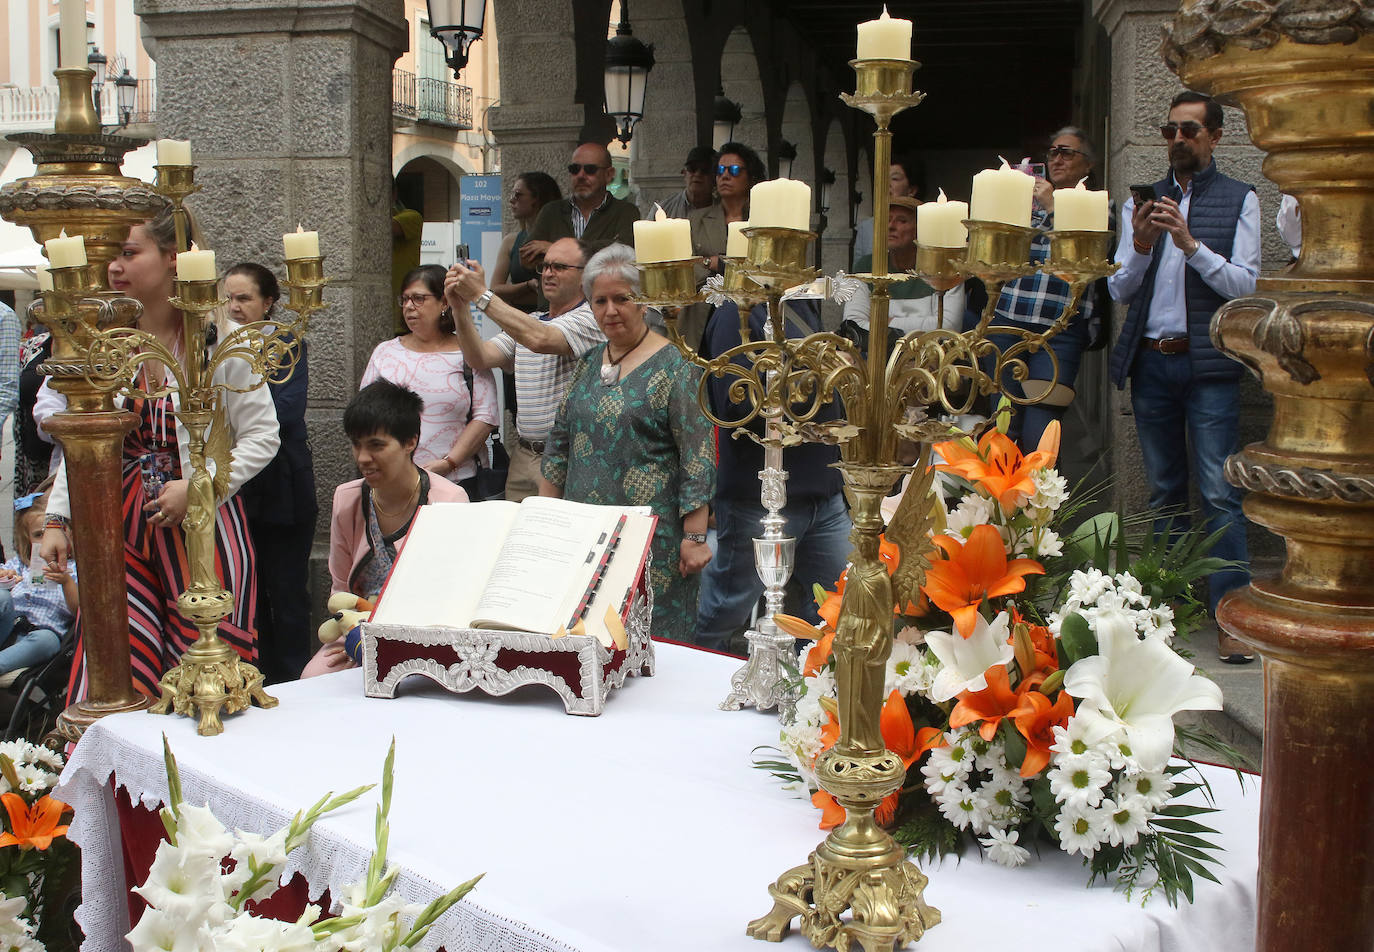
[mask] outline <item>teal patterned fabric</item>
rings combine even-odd
[[[651,549],[650,583],[653,593],[652,636],[690,641],[696,617],[699,574],[683,577],[678,571],[683,517],[713,499],[715,466],[711,427],[697,402],[699,373],[671,346],[664,346],[615,384],[606,387],[599,378],[604,344],[590,350],[576,368],[543,454],[542,473],[553,485],[562,487],[564,499],[592,504],[650,506],[659,519]]]

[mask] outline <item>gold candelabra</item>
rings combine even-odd
[[[224,403],[228,391],[243,392],[290,377],[300,352],[294,344],[306,331],[310,314],[322,307],[323,257],[288,258],[288,307],[298,318],[286,324],[253,323],[235,327],[215,342],[210,335],[219,331],[209,315],[224,305],[215,280],[177,280],[172,304],[182,312],[186,357],[180,359],[154,336],[137,328],[141,304],[115,295],[106,285],[105,270],[133,226],[149,219],[169,202],[173,207],[179,251],[188,249],[184,198],[198,190],[194,166],[159,165],[154,187],[117,174],[123,154],[144,141],[103,135],[93,109],[90,70],[57,70],[62,93],[56,134],[13,136],[34,152],[38,174],[0,191],[0,215],[30,227],[41,241],[64,230],[87,237],[88,265],[52,269],[53,288],[30,306],[30,315],[53,332],[53,357],[43,368],[68,400],[68,411],[56,415],[47,426],[63,444],[72,492],[72,531],[84,565],[80,590],[88,673],[88,699],[61,714],[57,734],[74,742],[93,720],[110,713],[144,708],[198,717],[201,735],[222,732],[221,714],[243,710],[254,700],[266,708],[278,703],[262,690],[262,675],[216,636],[219,623],[232,611],[233,599],[214,571],[217,503],[225,494],[233,461]],[[137,418],[114,405],[115,394],[148,398],[166,397],[172,387],[137,384],[138,370],[149,361],[162,366],[174,379],[180,402],[175,414],[189,434],[188,508],[183,522],[191,573],[190,585],[177,599],[178,610],[195,624],[200,635],[176,667],[163,674],[159,701],[139,695],[132,685],[122,543],[120,455],[123,439]],[[215,376],[231,360],[241,360],[251,369],[244,384]]]
[[[837,444],[854,526],[851,541],[855,544],[835,639],[840,738],[816,763],[817,781],[846,809],[846,817],[804,863],[787,871],[769,888],[774,908],[747,927],[751,936],[777,942],[795,917],[812,945],[847,949],[858,942],[867,952],[904,946],[940,921],[940,913],[922,899],[927,879],[873,816],[878,804],[906,780],[902,761],[885,749],[879,726],[884,672],[893,641],[894,606],[916,600],[926,566],[932,474],[923,464],[932,441],[949,437],[948,424],[909,413],[908,407],[934,407],[949,413],[968,412],[977,396],[1030,376],[1024,357],[1041,349],[1073,319],[1087,284],[1113,271],[1106,232],[1051,232],[1051,252],[1045,270],[1071,283],[1072,299],[1057,322],[1041,331],[991,325],[1003,283],[1036,271],[1029,261],[1034,229],[972,219],[967,250],[918,246],[917,267],[913,273],[889,274],[885,254],[875,255],[873,273],[854,276],[872,286],[869,352],[864,356],[850,340],[828,331],[788,338],[780,303],[786,289],[811,281],[816,273],[804,265],[811,232],[787,229],[747,227],[748,256],[727,264],[722,293],[741,302],[741,343],[708,361],[693,351],[677,331],[676,310],[701,298],[694,289],[691,260],[643,264],[643,300],[663,308],[670,337],[687,359],[703,369],[702,411],[719,426],[736,429],[760,417],[783,439]],[[942,293],[972,274],[988,285],[988,304],[976,326],[966,331],[944,327],[908,333],[887,353],[889,286],[919,276]],[[914,60],[854,60],[857,94],[840,98],[875,118],[874,195],[884,195],[891,152],[890,119],[924,97],[911,89]],[[880,502],[909,467],[896,463],[899,439],[918,443],[918,475],[889,527],[884,525]],[[730,400],[748,407],[737,419],[714,415],[703,390],[709,377],[731,377]],[[755,340],[748,323],[748,306],[762,300],[768,303],[771,334]],[[900,566],[891,576],[878,555],[883,532],[901,548]],[[817,422],[817,412],[838,395],[847,419]],[[876,201],[873,234],[887,234],[888,204]],[[1049,389],[1036,394],[1007,395],[1017,404],[1041,400]],[[1000,348],[990,334],[1013,339]]]

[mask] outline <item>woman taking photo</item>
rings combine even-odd
[[[639,273],[632,248],[615,243],[593,256],[583,271],[583,289],[607,342],[589,351],[576,368],[543,455],[541,493],[592,504],[651,507],[659,519],[653,542],[649,580],[653,595],[652,633],[655,637],[689,641],[694,629],[700,571],[711,558],[706,542],[708,504],[713,495],[714,467],[711,429],[697,401],[699,372],[690,367],[666,339],[650,330],[645,319],[645,307],[633,300],[639,292]]]
[[[520,251],[539,212],[546,203],[562,198],[561,190],[553,178],[544,172],[525,172],[514,181],[509,198],[511,214],[518,224],[518,231],[504,236],[492,273],[490,287],[494,294],[513,306],[528,313],[536,310],[538,305],[539,279],[536,271],[523,265],[520,259]]]
[[[481,499],[476,487],[478,462],[485,449],[485,442],[499,422],[494,377],[490,370],[473,371],[466,366],[451,314],[443,303],[443,286],[446,270],[438,265],[424,265],[405,275],[400,303],[409,334],[376,345],[361,380],[362,386],[383,378],[418,393],[424,404],[416,458],[418,464],[436,475],[463,486],[472,500]]]
[[[308,565],[318,515],[312,457],[305,420],[308,389],[307,342],[292,338],[289,346],[299,354],[289,378],[269,378],[268,384],[279,425],[280,448],[275,458],[241,490],[257,555],[258,600],[256,614],[261,669],[268,684],[297,679],[311,652],[309,605],[299,594],[308,590]],[[237,324],[278,321],[279,284],[273,273],[258,263],[241,263],[228,270],[223,278],[224,296],[229,300],[229,315]]]
[[[188,432],[174,415],[182,403],[172,372],[156,361],[140,365],[136,384],[148,392],[168,385],[170,393],[162,397],[115,400],[136,415],[139,423],[123,440],[123,503],[128,607],[134,684],[142,693],[158,695],[161,675],[175,664],[200,633],[177,609],[176,599],[190,583],[190,565],[181,524],[187,509],[190,468]],[[219,636],[247,661],[256,663],[257,647],[254,614],[256,599],[255,554],[238,490],[272,460],[279,447],[277,419],[266,387],[248,388],[258,381],[247,362],[232,358],[215,371],[214,382],[247,391],[221,390],[233,459],[227,491],[216,512],[215,561],[222,585],[233,594],[233,610],[219,625]],[[143,304],[138,327],[158,339],[178,360],[185,361],[182,313],[171,305],[176,251],[174,218],[169,207],[145,224],[133,227],[108,271],[111,288]],[[48,522],[40,552],[51,568],[65,567],[70,546],[66,531],[70,512],[66,465],[60,466],[47,508]],[[81,700],[86,694],[84,652],[78,638],[68,702]],[[220,341],[233,326],[225,319],[219,329]],[[53,393],[60,408],[65,398]]]

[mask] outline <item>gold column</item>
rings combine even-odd
[[[1257,947],[1265,952],[1364,949],[1374,946],[1374,799],[1369,790],[1369,765],[1374,762],[1374,371],[1374,87],[1374,34],[1368,5],[1315,0],[1291,15],[1257,4],[1243,21],[1226,20],[1209,5],[1185,2],[1165,41],[1164,54],[1185,83],[1245,108],[1252,140],[1268,153],[1264,173],[1301,203],[1303,251],[1294,267],[1261,277],[1255,297],[1228,302],[1213,319],[1212,339],[1257,374],[1276,402],[1269,435],[1227,461],[1227,477],[1247,490],[1246,514],[1286,539],[1288,557],[1281,572],[1230,594],[1217,611],[1221,627],[1257,648],[1264,657],[1265,709]]]
[[[95,387],[86,376],[85,350],[93,332],[93,306],[80,301],[113,296],[107,284],[106,265],[117,255],[131,227],[154,216],[166,201],[144,183],[118,174],[124,154],[144,144],[146,140],[102,134],[91,97],[91,69],[57,69],[61,96],[55,134],[19,133],[8,138],[31,150],[37,174],[0,188],[0,217],[29,228],[40,243],[65,232],[85,235],[89,267],[54,270],[55,291],[30,312],[54,331],[53,358],[44,367],[55,389],[67,396],[68,410],[51,418],[46,427],[62,443],[71,491],[72,536],[81,560],[80,601],[88,683],[87,699],[63,712],[56,729],[63,738],[74,742],[91,722],[107,714],[142,709],[153,701],[134,690],[131,673],[123,547],[121,452],[123,437],[137,422],[132,414],[116,408],[111,395]]]

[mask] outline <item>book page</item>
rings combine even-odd
[[[467,627],[506,536],[522,506],[500,500],[478,503],[443,503],[421,506],[371,619],[375,622],[401,625]]]
[[[569,621],[569,616],[585,592],[620,514],[619,509],[575,503],[546,497],[529,497],[520,504],[520,509],[491,570],[471,622],[473,627],[497,627],[551,634]]]

